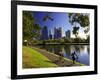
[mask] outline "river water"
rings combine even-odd
[[[90,63],[90,50],[89,52],[90,48],[89,45],[69,45],[65,44],[67,45],[40,45],[36,46],[42,49],[44,49],[55,54],[59,55],[59,51],[60,53],[62,50],[63,56],[64,57],[69,59],[73,59],[72,58],[71,54],[75,51],[78,57],[78,59],[76,59],[76,61],[86,65],[89,65]]]

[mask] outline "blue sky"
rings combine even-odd
[[[62,35],[65,36],[65,31],[70,30],[72,32],[73,26],[72,28],[72,26],[69,22],[68,13],[64,12],[38,12],[34,11],[36,12],[33,11],[33,15],[35,19],[35,23],[39,24],[41,28],[42,27],[47,26],[49,31],[50,30],[51,30],[53,34],[54,30],[53,32],[54,28],[55,27],[62,27]],[[45,21],[43,21],[43,17],[47,15],[48,13],[50,17],[54,19],[53,21],[49,20]],[[80,33],[84,32],[83,31],[82,27],[80,30]],[[72,33],[71,34],[73,37],[74,35],[72,35]],[[81,33],[81,35],[82,35],[82,34]]]

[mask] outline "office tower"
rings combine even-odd
[[[50,29],[49,31],[49,39],[52,39],[53,37]]]
[[[68,30],[65,32],[66,38],[70,38],[70,30]]]
[[[45,26],[42,28],[41,35],[41,39],[44,40],[48,40],[48,31],[47,26]]]
[[[60,39],[62,36],[62,31],[61,27],[57,28],[55,26],[54,31],[54,39]]]

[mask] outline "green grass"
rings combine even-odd
[[[45,68],[50,67],[57,67],[57,65],[53,63],[47,58],[39,52],[31,48],[23,46],[23,68],[38,68],[47,67]]]

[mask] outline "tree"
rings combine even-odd
[[[48,21],[49,20],[53,21],[54,19],[49,15],[52,13],[48,13],[43,17],[43,21]]]
[[[39,24],[34,24],[33,33],[33,38],[38,39],[40,39],[40,34],[41,26],[40,28]]]
[[[89,21],[89,15],[84,13],[69,13],[69,21],[73,26],[74,22],[75,22],[79,23],[81,27],[89,27],[90,22]]]
[[[34,23],[34,17],[32,12],[30,11],[23,11],[23,40],[28,40],[29,41],[33,39],[33,38],[37,39],[37,37],[39,37],[40,26],[39,25]]]
[[[79,27],[73,27],[73,33],[75,36],[77,38]]]
[[[33,26],[34,22],[34,17],[33,17],[31,12],[27,11],[23,11],[23,40],[28,40],[32,38],[33,36],[32,37],[32,32],[34,25]]]
[[[85,34],[89,32],[89,24],[90,26],[89,18],[89,14],[81,13],[69,13],[69,21],[71,24],[76,26],[76,22],[77,23],[82,27],[84,28],[84,32]],[[78,33],[78,29],[79,31],[78,27],[73,27],[73,35],[74,33],[77,38]],[[75,24],[74,25],[74,23],[75,23]]]
[[[90,39],[90,35],[87,35],[87,37],[86,42],[89,43]]]

